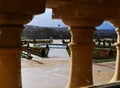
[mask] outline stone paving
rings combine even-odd
[[[57,60],[49,60],[51,61],[47,60],[38,61],[34,60],[36,61],[32,60],[34,61],[30,61],[28,62],[27,60],[27,66],[26,63],[25,65],[26,61],[23,61],[24,64],[23,65],[22,72],[23,88],[65,88],[66,83],[67,83],[69,71],[69,68],[68,61],[59,60],[55,61]]]
[[[65,86],[68,80],[69,70],[69,57],[66,50],[64,49],[51,49],[49,54],[49,58],[44,58],[34,57],[33,60],[30,60],[22,59],[22,78],[23,88],[65,88]],[[58,54],[55,54],[56,53]]]
[[[55,60],[55,58],[51,59],[53,58],[45,58],[43,59],[37,59],[29,60],[23,59],[22,62],[22,74],[23,88],[65,88],[66,83],[67,84],[69,73],[69,59],[64,59],[66,60],[61,59]],[[103,84],[109,82],[112,77],[114,70],[114,62],[111,63],[93,64],[93,71],[94,83],[97,84]]]
[[[41,58],[36,56],[32,56],[34,57],[33,60],[30,60],[22,59],[22,80],[23,88],[65,88],[66,85],[68,80],[69,72],[69,63],[70,59],[68,55],[66,50],[64,49],[51,49],[48,56],[50,57],[48,58]],[[93,72],[94,84],[103,84],[108,83],[111,79],[113,75],[115,66],[115,62],[108,62],[104,63],[100,63],[100,64],[93,63]]]

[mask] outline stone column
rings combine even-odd
[[[63,22],[66,24],[70,26],[70,30],[71,34],[72,37],[71,42],[69,45],[71,49],[71,53],[70,68],[70,72],[69,81],[66,87],[67,88],[76,88],[84,86],[92,85],[93,84],[92,67],[92,58],[94,57],[92,57],[94,45],[93,40],[93,35],[95,30],[95,26],[100,24],[101,23],[103,22],[96,19],[92,19],[78,18],[71,18],[69,19],[63,19]]]
[[[116,57],[116,63],[115,70],[112,80],[109,82],[114,82],[120,80],[120,20],[115,20],[110,22],[114,23],[112,24],[117,27],[116,29],[117,37],[116,48],[117,52]]]
[[[23,14],[0,14],[0,88],[22,88],[21,81],[21,53],[22,49],[21,44],[21,35],[23,28],[23,24],[24,24],[28,22],[29,22],[32,17],[32,16],[27,15]]]

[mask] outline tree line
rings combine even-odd
[[[94,39],[99,39],[108,38],[112,38],[116,39],[117,37],[116,31],[114,30],[96,30],[95,34],[94,35]]]
[[[23,31],[22,38],[26,38],[31,39],[35,38],[36,39],[48,39],[52,37],[54,39],[70,39],[71,36],[69,31],[67,27],[42,27],[34,26],[28,25],[30,26],[26,25],[24,30]]]
[[[22,38],[34,39],[32,38],[37,39],[47,39],[51,38],[56,39],[70,39],[71,37],[71,35],[68,29],[68,27],[59,27],[61,26],[57,27],[42,27],[29,25],[25,25],[25,29],[23,31]],[[96,32],[94,34],[94,39],[98,39],[109,38],[115,38],[116,39],[117,38],[117,34],[116,34],[115,30],[96,30]]]

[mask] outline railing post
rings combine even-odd
[[[27,0],[21,0],[17,1],[13,0],[7,1],[9,0],[0,0],[0,88],[22,88],[21,79],[21,51],[22,53],[21,38],[22,30],[25,28],[22,26],[32,20],[34,14],[39,14],[44,13],[45,9],[45,1],[47,0],[37,0],[33,1]]]
[[[22,50],[21,43],[21,36],[23,28],[23,24],[27,23],[31,18],[32,20],[32,16],[30,15],[23,15],[7,14],[0,14],[0,19],[1,17],[0,24],[0,88],[22,88],[21,81],[21,54]],[[4,19],[4,20],[2,19],[3,17]],[[9,18],[10,17],[12,18]]]
[[[70,68],[70,74],[68,83],[66,87],[67,88],[76,88],[84,86],[92,85],[93,84],[92,67],[92,58],[94,57],[92,57],[94,45],[93,40],[93,35],[95,30],[95,26],[101,23],[102,21],[98,22],[100,21],[96,19],[87,19],[81,18],[73,19],[75,18],[69,19],[70,18],[66,19],[63,19],[63,22],[71,27],[69,28],[71,29],[69,29],[71,33],[72,39],[71,38],[71,43],[69,45],[71,49],[71,53]]]
[[[120,21],[118,20],[112,20],[111,23],[112,21],[113,25],[117,27],[116,29],[117,37],[116,48],[117,52],[116,57],[116,62],[115,71],[113,77],[110,81],[110,82],[114,82],[120,80],[120,28],[119,30],[120,26]]]

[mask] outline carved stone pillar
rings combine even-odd
[[[21,35],[23,28],[23,24],[25,24],[29,22],[34,14],[39,14],[44,12],[45,8],[45,1],[47,0],[38,0],[34,1],[30,0],[21,0],[17,1],[13,0],[10,1],[6,0],[0,0],[0,88],[22,88],[21,81],[21,63],[20,65],[21,59],[21,53],[22,49],[21,44]]]
[[[120,80],[120,20],[115,20],[110,22],[114,23],[112,24],[118,28],[116,28],[117,38],[116,47],[117,51],[116,58],[116,65],[114,74],[112,80],[109,82],[112,82]]]
[[[71,53],[70,68],[70,72],[69,81],[66,87],[67,88],[76,88],[84,86],[92,85],[93,84],[92,69],[92,58],[94,57],[92,57],[94,45],[93,40],[93,35],[95,30],[95,26],[96,26],[103,22],[100,19],[100,21],[96,19],[77,18],[71,18],[67,19],[63,19],[63,22],[66,22],[64,23],[70,26],[71,37],[72,35],[71,43],[69,45],[71,49]]]
[[[25,15],[19,14],[21,15],[16,14],[18,15],[12,14],[0,14],[0,88],[22,88],[21,83],[21,54],[22,49],[21,44],[21,36],[23,28],[23,24],[24,24],[30,21],[31,18],[32,20],[32,16],[30,15]]]

